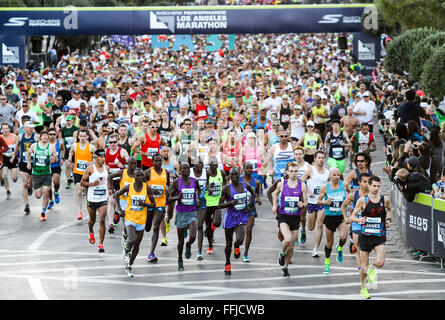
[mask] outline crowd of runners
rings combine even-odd
[[[151,247],[146,260],[157,263],[156,247],[170,245],[167,238],[172,222],[177,232],[178,270],[184,270],[183,258],[190,259],[194,250],[198,261],[213,253],[214,232],[223,232],[226,240],[224,273],[230,276],[232,255],[250,263],[249,251],[256,217],[271,215],[261,210],[262,200],[269,199],[276,221],[281,247],[278,258],[283,277],[287,277],[295,245],[306,242],[308,232],[315,232],[312,257],[325,256],[323,272],[329,274],[333,250],[338,264],[343,261],[343,248],[351,241],[350,250],[357,254],[357,265],[362,283],[361,294],[365,299],[370,297],[365,285],[375,280],[375,269],[383,266],[385,258],[385,233],[391,222],[392,211],[388,197],[380,193],[381,180],[370,170],[372,153],[378,149],[374,137],[377,107],[387,87],[384,72],[377,70],[377,81],[365,81],[358,64],[351,55],[352,45],[346,51],[338,48],[335,34],[288,34],[284,35],[237,35],[235,50],[231,51],[224,47],[216,52],[205,52],[203,42],[196,41],[196,51],[153,49],[148,41],[138,39],[136,48],[113,47],[86,54],[75,52],[61,58],[56,67],[37,71],[6,68],[1,83],[0,112],[1,126],[2,180],[8,199],[23,199],[25,215],[32,215],[28,198],[42,199],[41,220],[46,222],[48,209],[65,205],[59,188],[72,189],[76,197],[75,220],[89,219],[89,243],[98,245],[98,252],[105,252],[105,235],[122,228],[122,254],[127,275],[134,277],[133,265],[145,232],[151,232]],[[22,187],[22,195],[12,195],[10,185],[18,180]],[[98,241],[93,231],[97,218],[100,227]],[[376,251],[376,260],[369,265],[369,252]],[[339,244],[333,244],[336,231],[339,235]],[[324,236],[325,249],[319,247]]]

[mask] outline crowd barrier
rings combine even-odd
[[[393,210],[393,217],[392,222],[397,224],[403,240],[406,244],[416,249],[427,252],[429,256],[433,256],[438,258],[445,259],[445,200],[437,199],[428,194],[418,193],[413,202],[407,202],[402,193],[393,184],[391,192],[391,203]]]

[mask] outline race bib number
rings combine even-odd
[[[207,117],[207,113],[206,110],[200,110],[198,113],[198,117]]]
[[[242,192],[244,193],[236,194],[234,196],[234,200],[237,200],[237,204],[234,207],[236,210],[241,211],[245,209],[246,207],[247,200],[247,196],[246,192]]]
[[[190,205],[188,206],[194,205],[195,202],[194,197],[195,193],[195,189],[193,188],[186,188],[182,189],[182,191],[183,195],[181,201],[183,205]]]
[[[300,200],[300,198],[299,197],[289,196],[285,196],[284,206],[284,210],[286,213],[290,213],[293,214],[298,213],[299,210],[298,203]]]
[[[71,137],[67,137],[65,138],[66,144],[65,142],[66,149],[71,149],[71,148],[73,144],[73,139],[75,138]]]
[[[39,166],[45,166],[46,164],[46,156],[36,156],[36,165]]]
[[[220,182],[214,182],[213,185],[214,186],[210,188],[213,196],[217,196],[219,195],[221,190],[221,186]]]
[[[289,122],[290,118],[289,115],[285,114],[286,115],[282,115],[281,121],[286,123]]]
[[[307,145],[312,147],[315,146],[316,146],[317,141],[315,140],[308,140],[307,143]]]
[[[112,174],[119,171],[121,169],[115,168],[110,168],[109,171],[110,174]],[[114,179],[113,177],[113,181],[117,181],[121,179],[119,177],[115,177]]]
[[[133,195],[131,199],[131,205],[130,210],[133,211],[143,211],[144,207],[139,205],[139,200],[143,201],[144,203],[145,199],[145,196],[141,195]]]
[[[373,234],[377,234],[381,233],[382,229],[381,217],[366,217],[366,221],[364,225],[364,232],[366,233]]]
[[[161,197],[163,194],[164,190],[164,186],[160,185],[152,185],[151,187],[154,192],[154,197],[157,198]]]
[[[87,169],[88,163],[88,161],[80,160],[78,160],[77,163],[77,170],[83,172]]]
[[[320,194],[320,190],[321,188],[322,187],[318,186],[316,187],[315,187],[313,192],[314,196],[318,196]]]
[[[149,154],[150,155],[146,158],[152,159],[153,156],[157,153],[158,153],[158,148],[148,148],[148,150],[147,150]]]
[[[333,158],[336,159],[343,158],[344,156],[343,148],[339,147],[334,147],[332,152],[333,154]]]
[[[339,196],[335,196],[333,197],[329,197],[331,198],[330,211],[333,212],[340,212],[341,210],[341,205],[343,201],[343,197]]]
[[[8,145],[8,151],[3,154],[4,156],[11,157],[14,153],[15,149],[15,145]]]
[[[107,192],[106,188],[95,188],[93,192],[93,195],[96,196],[105,196],[106,194],[106,190]]]

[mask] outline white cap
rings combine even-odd
[[[33,128],[34,128],[34,124],[32,122],[28,121],[24,124],[24,127]]]
[[[393,91],[394,90],[394,86],[392,85],[388,85],[387,89],[390,91]]]
[[[256,138],[256,134],[253,132],[249,132],[247,136],[247,138]]]
[[[420,106],[424,108],[428,107],[428,103],[426,102],[422,102],[421,101]]]
[[[314,126],[314,122],[311,120],[309,120],[306,124],[306,126]]]
[[[368,96],[369,98],[370,94],[368,91],[367,92],[366,90],[363,94],[363,97]]]
[[[298,109],[302,110],[302,106],[300,105],[296,105],[295,104],[294,109]]]
[[[276,93],[276,91],[274,87],[273,89],[271,89],[270,93]]]

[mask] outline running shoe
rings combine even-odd
[[[181,260],[179,260],[178,263],[178,271],[184,271],[183,261]]]
[[[295,245],[296,246],[300,245],[299,244],[298,238],[297,240],[296,238]]]
[[[343,256],[342,247],[338,246],[337,247],[337,255],[336,260],[338,263],[342,263],[343,261]]]
[[[114,222],[112,223],[117,225],[118,224],[120,220],[120,216],[119,213],[115,212],[113,221]]]
[[[244,254],[243,258],[243,262],[250,262],[250,259],[249,259],[247,254]]]
[[[104,244],[99,244],[98,248],[98,252],[101,253],[105,252],[103,245]]]
[[[163,246],[167,246],[168,244],[168,242],[166,238],[164,236],[164,239],[163,237],[160,245]]]
[[[325,274],[330,274],[330,260],[329,258],[325,258],[324,273]]]
[[[109,226],[108,232],[111,234],[113,234],[115,230],[114,227],[113,223],[112,225],[111,223]]]
[[[43,221],[47,221],[46,216],[46,215],[42,213],[40,216],[40,220]]]
[[[29,204],[26,204],[25,207],[24,212],[25,210],[25,215],[29,215],[30,213],[30,208]]]
[[[235,247],[234,250],[234,255],[235,259],[238,259],[239,258],[241,254],[240,253],[240,249],[239,247]]]
[[[95,241],[94,233],[90,233],[89,236],[89,241],[92,245],[93,243],[94,245]]]
[[[213,232],[214,231],[216,230],[216,226],[215,228],[213,221],[211,224],[211,228]]]
[[[7,200],[10,200],[12,197],[12,195],[10,191],[7,191]]]
[[[209,247],[207,253],[208,254],[213,254],[213,247]]]
[[[286,254],[283,254],[281,251],[279,254],[279,257],[278,261],[280,266],[284,266],[285,262],[285,258]]]
[[[134,277],[134,273],[131,266],[127,265],[125,271],[129,277]]]
[[[264,185],[264,189],[267,189],[268,187],[266,180],[265,178]]]
[[[278,238],[281,242],[282,241],[284,240],[284,236],[282,234],[280,230],[278,230]]]
[[[123,260],[127,263],[129,263],[131,256],[131,252],[127,251],[126,248],[123,248],[122,256]]]
[[[300,240],[301,244],[305,244],[306,240],[306,232],[302,231],[301,234]]]
[[[225,269],[224,271],[225,275],[231,275],[231,264],[227,264],[225,265]]]
[[[83,218],[82,214],[80,211],[77,218],[77,220],[82,220]]]
[[[124,248],[126,246],[127,240],[127,236],[123,233],[122,232],[121,243],[122,247]]]
[[[191,255],[191,244],[187,244],[186,242],[185,258],[188,259],[190,259]]]
[[[60,196],[58,192],[54,192],[54,199],[56,204],[60,203]]]
[[[369,266],[368,269],[368,282],[369,284],[373,284],[375,280],[376,276],[376,271],[374,267]]]
[[[197,255],[196,260],[198,261],[202,261],[203,259],[202,253],[200,252],[198,252]]]
[[[363,299],[370,299],[371,297],[369,293],[367,288],[363,288],[360,290],[360,294]]]
[[[165,225],[166,223],[166,233],[169,233],[170,231],[170,222],[166,222]]]
[[[66,189],[71,189],[71,182],[68,182],[65,188]]]
[[[54,202],[53,200],[49,201],[48,208],[48,209],[52,209],[54,206]]]
[[[32,188],[28,188],[28,196],[32,196],[33,190]]]
[[[281,272],[282,272],[282,276],[285,277],[290,277],[290,275],[287,267],[282,267]]]
[[[312,257],[319,257],[319,253],[317,248],[314,248],[312,252]]]
[[[151,263],[155,263],[159,260],[158,259],[154,254],[155,253],[150,253],[148,257],[147,256],[147,261]]]

